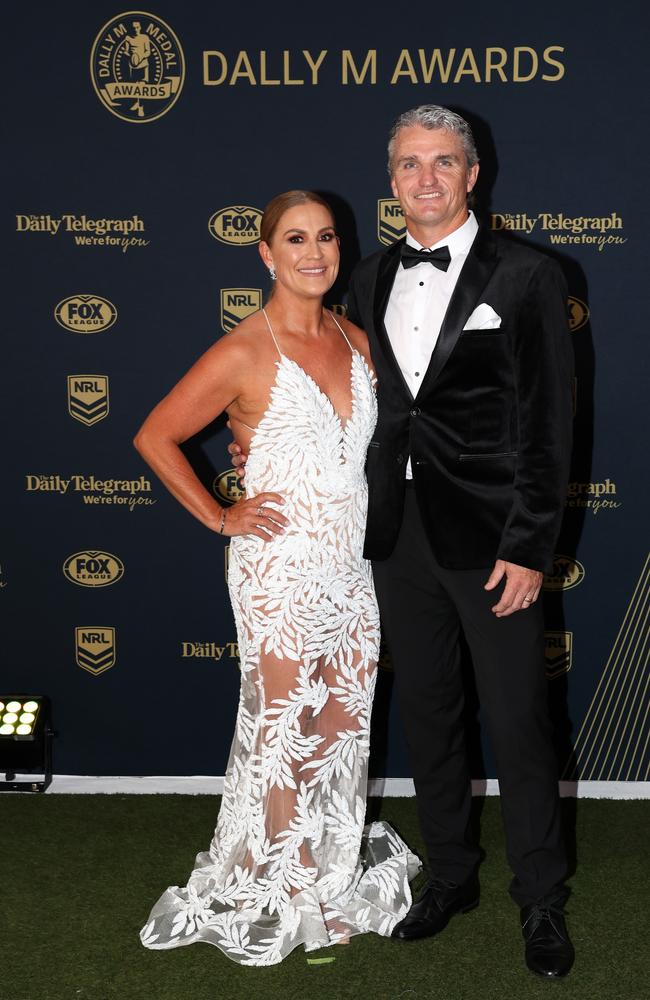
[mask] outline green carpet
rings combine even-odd
[[[439,938],[408,944],[368,935],[354,937],[351,944],[309,954],[309,958],[335,958],[332,962],[310,964],[302,948],[293,952],[281,965],[262,969],[238,967],[211,945],[198,944],[170,951],[151,952],[141,947],[137,936],[153,902],[167,885],[185,883],[197,852],[209,847],[219,802],[207,796],[43,796],[5,793],[0,799],[0,990],[1,1000],[349,1000],[526,1000],[561,993],[565,1000],[641,1000],[649,994],[647,933],[641,932],[647,918],[650,885],[649,802],[564,801],[577,846],[577,870],[567,911],[578,957],[572,975],[563,982],[549,983],[536,979],[524,968],[517,909],[506,894],[509,874],[505,861],[498,799],[486,799],[480,820],[486,859],[481,869],[482,898],[479,909],[454,919]],[[418,854],[421,848],[413,799],[388,799],[372,804],[373,816],[389,819]]]

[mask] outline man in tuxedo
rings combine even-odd
[[[427,886],[392,935],[404,941],[440,933],[452,916],[477,906],[479,853],[468,832],[471,790],[462,723],[463,693],[459,663],[459,637],[462,630],[471,653],[480,700],[496,756],[509,862],[514,874],[510,893],[520,908],[527,966],[549,979],[567,975],[574,957],[564,918],[566,861],[561,832],[557,774],[547,704],[540,591],[544,571],[552,562],[568,477],[572,414],[572,354],[567,323],[565,282],[557,264],[533,249],[497,238],[477,222],[466,202],[479,174],[478,157],[468,122],[445,108],[427,104],[399,116],[389,138],[389,168],[393,193],[400,201],[407,229],[406,238],[360,262],[351,279],[348,317],[367,332],[378,378],[379,420],[368,455],[369,506],[365,556],[372,560],[383,628],[393,660],[396,688],[412,761],[419,816],[431,873]]]

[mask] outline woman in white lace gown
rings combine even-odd
[[[241,695],[217,828],[209,851],[199,854],[186,887],[169,887],[154,906],[140,937],[146,948],[165,949],[203,940],[217,946],[230,958],[244,965],[274,965],[300,943],[311,951],[369,930],[386,936],[410,906],[409,882],[420,865],[391,827],[382,822],[364,829],[370,721],[379,644],[379,621],[369,564],[362,557],[367,499],[364,462],[376,419],[376,400],[366,338],[360,330],[323,309],[321,298],[337,277],[339,252],[331,210],[317,195],[294,190],[272,200],[264,215],[260,252],[276,284],[269,304],[215,344],[150,415],[136,439],[136,446],[173,494],[208,527],[230,537],[229,588],[237,626],[241,666]],[[222,509],[199,482],[177,446],[226,409],[240,444],[248,453],[245,498],[228,510]]]

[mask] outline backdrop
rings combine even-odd
[[[169,0],[144,13],[109,3],[64,2],[16,5],[4,16],[8,72],[3,120],[8,128],[5,236],[10,282],[5,292],[3,521],[1,599],[5,607],[1,692],[47,693],[53,703],[56,771],[71,774],[223,774],[234,723],[239,681],[236,638],[225,582],[227,547],[169,497],[132,448],[132,437],[148,411],[213,340],[261,303],[267,279],[257,253],[260,212],[273,195],[293,187],[318,189],[334,204],[343,243],[343,267],[330,302],[344,309],[346,284],[355,261],[401,235],[403,219],[391,197],[385,165],[386,132],[398,112],[426,101],[451,105],[474,123],[482,162],[477,207],[486,224],[557,258],[566,272],[577,369],[575,388],[575,455],[557,558],[546,581],[547,665],[563,776],[626,780],[648,778],[648,621],[650,574],[645,537],[647,488],[639,431],[648,407],[642,392],[647,331],[643,316],[646,128],[640,129],[647,92],[640,3],[585,3],[418,5],[339,3],[305,8],[283,2],[215,4]],[[374,719],[372,774],[410,775],[387,663],[381,673]],[[238,495],[227,457],[228,430],[216,423],[186,446],[202,480],[224,500]],[[476,776],[494,774],[489,746],[473,736]]]

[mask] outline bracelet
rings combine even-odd
[[[222,534],[223,533],[223,529],[225,525],[226,513],[226,508],[222,508],[222,512],[221,521],[220,525],[218,529],[218,533]]]

